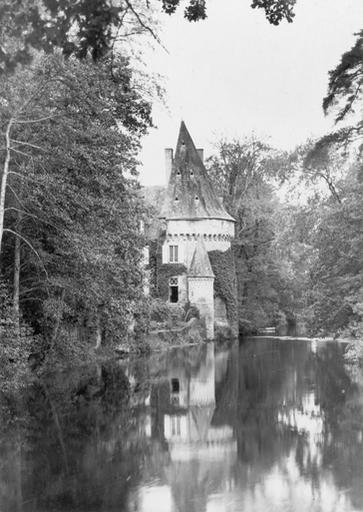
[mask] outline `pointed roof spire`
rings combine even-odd
[[[196,246],[189,269],[188,276],[193,277],[215,277],[210,263],[209,257],[202,239],[198,238]]]
[[[214,218],[234,221],[234,219],[228,214],[215,193],[213,186],[198,152],[183,120],[181,124],[174,158],[164,203],[160,217],[168,219],[183,219]]]

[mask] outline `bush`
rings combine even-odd
[[[200,319],[200,313],[197,307],[195,306],[190,306],[190,305],[188,302],[184,308],[185,314],[184,320],[187,322],[191,319],[193,318]]]
[[[172,327],[174,325],[184,319],[184,312],[183,308],[176,304],[165,303],[162,299],[155,298],[151,299],[150,308],[150,317],[151,321],[154,321],[159,323],[166,322],[168,326]]]
[[[28,361],[34,339],[29,327],[22,323],[18,324],[14,315],[12,303],[5,284],[0,277],[0,375],[0,384],[2,392],[15,392],[19,389],[24,386],[30,374]]]

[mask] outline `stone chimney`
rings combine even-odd
[[[204,162],[204,150],[203,148],[199,148],[198,147],[197,152],[202,162],[203,164]]]
[[[167,148],[163,151],[165,151],[165,165],[166,181],[166,185],[168,185],[169,180],[172,168],[173,158],[173,149],[171,148]]]

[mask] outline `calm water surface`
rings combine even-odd
[[[357,364],[348,364],[344,356],[345,346],[332,343],[270,339],[251,340],[223,349],[210,345],[174,350],[148,358],[53,375],[27,390],[20,404],[8,403],[3,411],[0,444],[0,510],[30,512],[57,511],[112,512],[242,512],[288,511],[331,512],[363,511],[363,373]]]

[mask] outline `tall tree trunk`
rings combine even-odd
[[[19,430],[19,425],[17,428],[17,443],[16,460],[15,465],[16,463],[16,508],[17,512],[22,512],[23,510],[22,476],[22,447],[21,438]]]
[[[20,284],[20,277],[21,255],[21,241],[20,237],[16,236],[15,238],[14,257],[14,264],[13,287],[13,307],[16,323],[19,330],[20,316],[19,298]],[[18,217],[17,222],[17,232],[21,232],[21,227],[22,213],[19,211],[17,214]]]
[[[95,348],[97,349],[101,346],[102,340],[102,336],[101,317],[101,312],[99,311],[97,311],[96,316],[96,339]]]
[[[55,323],[51,340],[50,344],[50,348],[53,348],[54,344],[56,343],[63,315],[63,303],[65,295],[65,289],[62,289],[59,299],[58,306]]]
[[[2,241],[4,226],[5,202],[6,191],[7,181],[9,173],[10,161],[11,157],[10,150],[10,133],[13,122],[13,119],[11,118],[7,126],[5,133],[5,145],[6,153],[2,175],[0,190],[0,255],[2,248]]]

